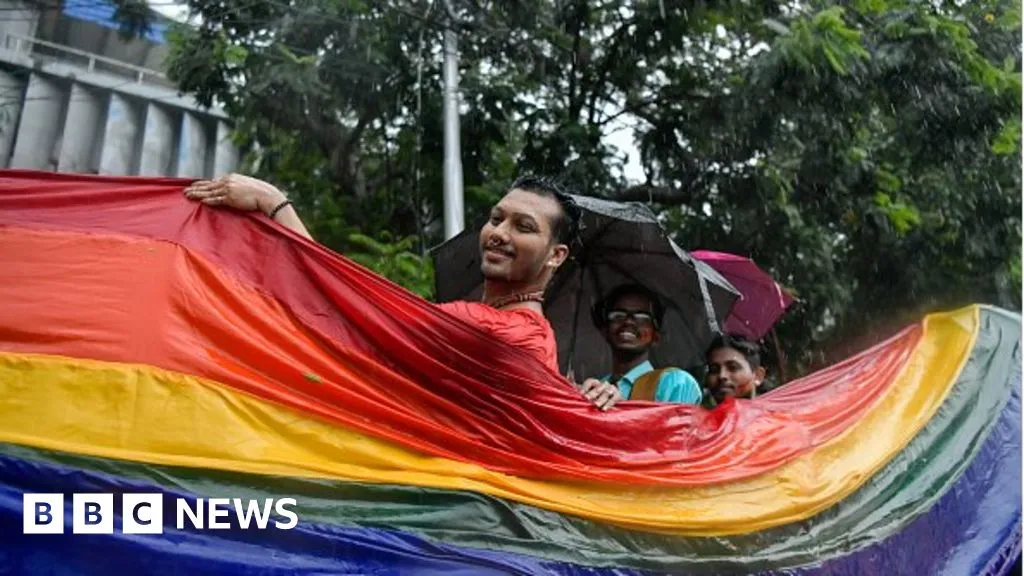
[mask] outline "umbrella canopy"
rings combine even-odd
[[[725,323],[725,330],[730,333],[737,333],[755,340],[763,338],[793,302],[793,298],[783,290],[773,278],[761,269],[749,258],[727,253],[711,251],[694,251],[691,256],[704,262],[719,272],[741,293],[743,299],[734,306]]]
[[[740,293],[722,276],[678,247],[666,234],[652,211],[642,204],[614,202],[581,196],[572,196],[583,210],[581,245],[555,276],[546,294],[545,311],[558,339],[560,368],[568,374],[570,366],[577,379],[605,374],[611,369],[611,349],[591,320],[591,308],[608,292],[620,285],[630,283],[641,284],[659,295],[666,311],[662,329],[662,342],[652,352],[652,361],[658,366],[691,367],[703,362],[703,355]],[[434,250],[437,299],[442,302],[457,300],[478,300],[482,293],[483,277],[480,271],[479,231],[479,227],[465,231]]]

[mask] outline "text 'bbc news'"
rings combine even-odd
[[[165,526],[164,517],[165,502],[173,502],[175,526],[178,530],[278,529],[289,530],[297,527],[298,517],[294,509],[298,504],[294,498],[270,499],[228,498],[192,499],[168,497],[158,493],[148,494],[144,493],[120,494],[120,510],[115,509],[115,494],[77,493],[72,495],[71,519],[73,534],[113,534],[115,527],[115,519],[120,511],[121,522],[120,531],[126,534],[162,534]],[[23,500],[23,534],[63,534],[65,529],[65,494],[26,493]]]

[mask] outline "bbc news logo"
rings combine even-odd
[[[243,529],[269,529],[291,530],[298,525],[298,515],[291,509],[298,504],[293,498],[271,499],[212,498],[208,499],[197,498],[193,503],[183,498],[174,498],[176,529],[225,530],[237,527]],[[113,534],[116,511],[114,494],[77,493],[72,495],[71,519],[73,534]],[[160,494],[137,494],[121,494],[121,532],[125,534],[162,534],[164,529],[164,496]],[[23,499],[23,534],[63,534],[65,529],[65,495],[57,493],[26,493]],[[232,516],[237,523],[232,524]]]

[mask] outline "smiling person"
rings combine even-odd
[[[699,404],[702,396],[701,388],[690,374],[678,368],[655,369],[649,359],[650,349],[660,341],[660,327],[664,314],[663,306],[656,294],[640,285],[629,284],[617,287],[593,307],[592,313],[595,324],[602,332],[612,350],[613,362],[611,374],[599,379],[587,379],[582,387],[584,394],[599,407],[606,410],[621,400],[642,400],[674,403]]]
[[[457,301],[438,305],[444,310],[480,326],[503,341],[531,352],[558,374],[557,347],[554,331],[543,313],[544,293],[555,272],[569,256],[569,246],[578,235],[580,210],[570,196],[551,179],[526,175],[513,182],[504,197],[494,206],[480,232],[481,269],[484,279],[482,302]]]
[[[480,231],[481,268],[484,278],[483,302],[454,302],[437,305],[448,313],[478,326],[503,341],[531,353],[553,371],[558,374],[557,349],[553,328],[543,314],[544,292],[554,273],[568,259],[570,242],[578,235],[580,208],[554,181],[540,177],[522,177],[514,182],[500,201],[492,208],[489,218]],[[185,189],[185,197],[209,205],[247,211],[257,210],[307,238],[312,239],[285,194],[270,184],[247,176],[232,174],[216,180],[195,182]]]
[[[722,335],[715,338],[706,354],[707,368],[705,383],[711,406],[719,404],[729,397],[750,399],[756,396],[758,388],[765,379],[766,371],[761,362],[760,350],[756,344],[741,336],[735,335]]]

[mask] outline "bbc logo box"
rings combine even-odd
[[[67,501],[65,495],[50,493],[28,493],[23,496],[23,534],[63,534],[69,513],[73,534],[114,534],[115,520],[120,517],[120,532],[127,534],[162,534],[164,529],[164,496],[158,493],[123,493],[117,500],[121,508],[116,507],[115,494],[79,493],[71,494],[71,510],[65,510]],[[192,500],[180,498],[168,499],[170,508],[168,512],[175,521],[173,525],[178,530],[191,529],[200,530],[255,529],[264,530],[270,528],[285,530],[293,529],[298,523],[298,515],[292,508],[298,506],[295,498],[265,499],[222,498],[196,498]]]
[[[71,514],[72,532],[76,534],[114,534],[115,507],[113,494],[73,494]],[[63,534],[65,529],[65,498],[63,494],[23,494],[23,534]],[[128,534],[163,534],[163,496],[159,494],[123,494],[121,500],[121,532]]]
[[[25,494],[23,501],[23,534],[61,534],[64,530],[64,517],[63,513],[64,501],[64,494]]]

